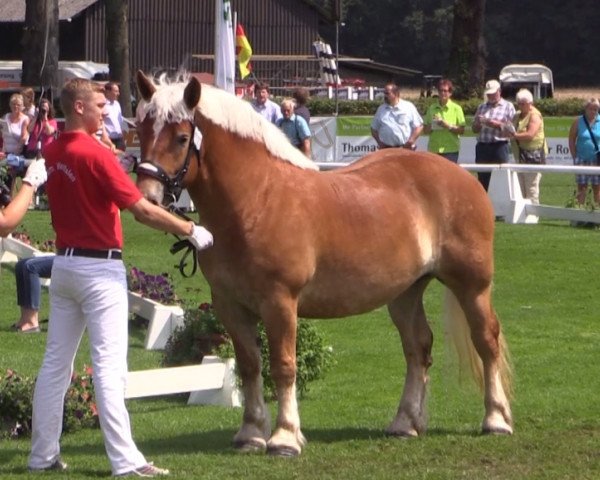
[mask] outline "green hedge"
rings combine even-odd
[[[561,100],[550,98],[535,101],[535,106],[539,109],[544,116],[575,116],[581,114],[583,107],[584,100],[579,98],[572,98]],[[360,100],[358,101],[338,100],[338,109],[339,115],[373,115],[378,107],[383,102],[377,101]],[[331,99],[311,98],[307,105],[313,116],[329,116],[335,113],[335,100]],[[483,100],[474,98],[467,100],[460,100],[456,101],[462,106],[465,115],[474,115],[478,106]],[[414,103],[421,114],[424,114],[431,103],[437,99],[431,98],[407,99]]]

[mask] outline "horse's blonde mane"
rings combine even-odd
[[[264,143],[267,149],[272,155],[301,168],[318,170],[318,166],[291,144],[283,132],[254,111],[249,102],[242,100],[231,94],[207,84],[202,84],[200,99],[197,108],[201,114],[217,125],[242,137]],[[183,93],[190,76],[182,76],[176,81],[170,81],[164,75],[154,81],[156,91],[149,102],[141,101],[138,107],[136,116],[138,121],[142,121],[147,115],[154,119],[154,129],[156,136],[163,128],[165,123],[177,123],[188,120],[193,122],[194,111],[187,109],[183,99]]]

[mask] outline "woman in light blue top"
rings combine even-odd
[[[584,113],[575,119],[570,129],[569,136],[569,148],[575,165],[599,166],[598,156],[600,156],[600,118],[598,114],[600,109],[600,101],[595,98],[591,98],[584,104]],[[580,205],[584,204],[588,188],[588,184],[591,184],[593,193],[594,202],[596,205],[600,204],[600,175],[576,175],[577,191],[577,201]]]

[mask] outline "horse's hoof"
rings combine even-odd
[[[512,435],[513,433],[512,429],[505,427],[486,427],[482,429],[482,434],[487,435]]]
[[[415,438],[419,436],[419,432],[416,428],[410,427],[407,425],[403,427],[399,425],[397,426],[390,425],[385,431],[385,435],[389,437],[404,438]]]
[[[416,438],[418,437],[418,433],[415,431],[408,432],[402,431],[386,431],[385,434],[387,437],[391,437],[403,439],[407,439]]]
[[[234,447],[238,453],[249,454],[255,454],[264,453],[266,449],[266,443],[255,440],[248,441],[234,441]]]
[[[288,457],[296,457],[300,455],[300,450],[296,448],[289,446],[279,446],[275,447],[267,447],[267,453],[273,456]]]

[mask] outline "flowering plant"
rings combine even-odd
[[[150,299],[165,305],[172,305],[177,304],[179,300],[174,290],[171,279],[168,273],[164,273],[156,275],[149,274],[133,266],[128,273],[128,289],[133,292],[138,293],[143,297]]]
[[[49,239],[42,242],[37,241],[32,239],[28,233],[24,230],[12,232],[12,237],[17,240],[21,241],[23,243],[43,252],[55,252],[55,243],[54,239]]]
[[[35,380],[29,377],[24,377],[9,369],[4,377],[0,378],[0,437],[16,438],[31,434],[32,418],[32,403]],[[70,432],[85,428],[94,428],[99,426],[98,414],[95,402],[91,368],[84,366],[84,373],[80,375],[74,372],[65,399],[63,415],[63,432]]]
[[[163,365],[168,366],[176,366],[196,364],[200,363],[205,355],[216,355],[222,358],[230,358],[234,356],[233,345],[229,336],[223,326],[218,320],[211,304],[203,303],[196,308],[186,309],[184,315],[184,322],[182,326],[176,328],[167,342],[164,352]],[[326,369],[332,362],[332,348],[326,345],[319,332],[314,325],[306,321],[300,321],[297,326],[296,347],[296,361],[297,365],[296,380],[297,391],[302,396],[308,389],[308,383],[322,377]],[[266,333],[263,324],[259,323],[257,340],[260,345],[263,383],[266,398],[275,398],[275,386],[271,377],[268,344]]]
[[[97,428],[99,425],[99,420],[97,408],[94,398],[94,392],[92,372],[92,368],[88,366],[84,366],[83,373],[79,374],[74,371],[71,378],[71,382],[66,394],[65,399],[63,419],[63,431],[68,432],[76,431],[82,428]]]

